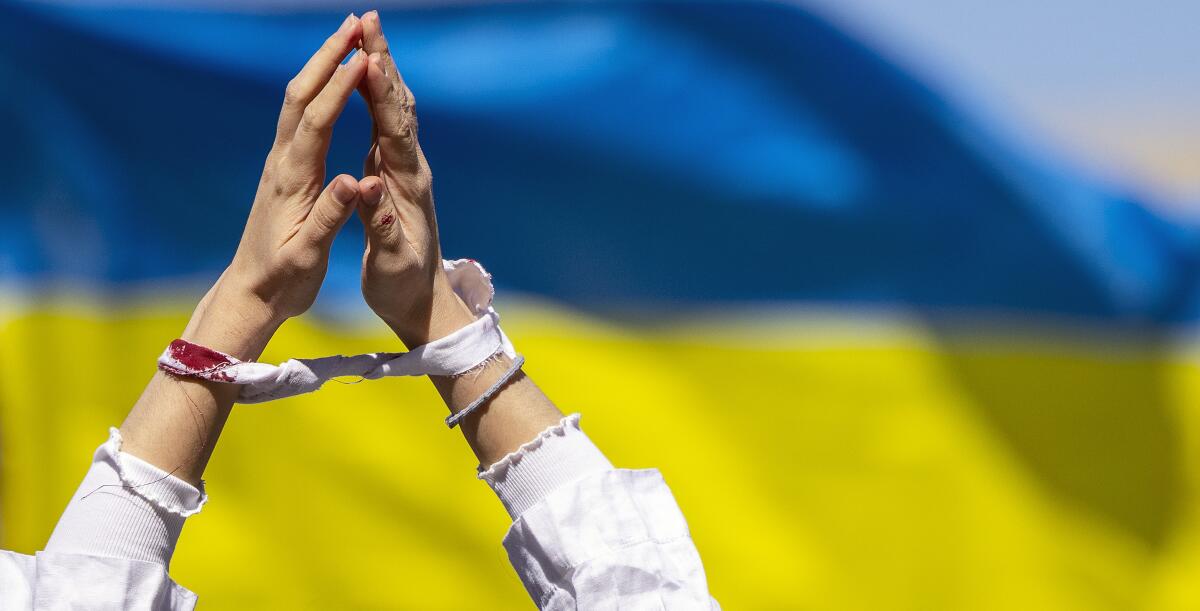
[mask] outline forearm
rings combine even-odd
[[[194,606],[195,596],[171,583],[165,572],[186,517],[198,512],[206,501],[202,475],[241,387],[217,368],[239,361],[256,361],[280,323],[309,309],[325,276],[332,240],[359,203],[359,184],[352,176],[340,175],[321,190],[332,126],[367,69],[362,53],[342,63],[361,36],[361,23],[351,14],[289,83],[273,143],[239,246],[228,269],[201,301],[177,343],[170,344],[171,370],[186,378],[156,372],[120,427],[111,429],[109,440],[97,449],[91,467],[46,545],[47,564],[63,583],[54,585],[52,576],[37,575],[38,599],[56,607],[95,606],[102,601],[122,601],[97,606],[127,608],[133,599],[152,601],[155,608],[177,602],[182,607]],[[74,583],[79,575],[112,576]],[[198,372],[214,382],[189,377]]]
[[[238,392],[239,386],[193,379],[182,379],[157,371],[121,426],[125,451],[193,485],[198,485]],[[222,277],[197,307],[180,338],[246,360],[256,360],[281,322],[263,303]]]
[[[230,266],[201,302],[180,338],[244,361],[256,360],[281,322],[306,311],[315,299],[326,272],[332,240],[356,207],[359,195],[358,182],[348,175],[339,175],[321,191],[332,126],[367,67],[361,55],[341,64],[362,34],[357,17],[350,15],[290,83],[277,125],[277,134],[240,242]],[[199,481],[239,389],[238,385],[179,379],[160,373],[155,375],[121,427],[128,451],[194,485]]]
[[[119,431],[113,430],[108,441],[96,450],[92,465],[61,518],[45,549],[49,552],[124,559],[168,565],[186,517],[200,510],[205,498],[201,478],[236,394],[238,386],[178,379],[160,371],[154,375]],[[224,280],[219,280],[197,307],[181,337],[190,341],[249,359],[259,354],[278,324],[250,299],[240,298]]]
[[[459,427],[482,466],[489,466],[533,439],[541,432],[557,423],[564,416],[534,382],[521,371],[489,400],[464,419]],[[512,365],[512,359],[501,354],[477,370],[455,377],[431,376],[431,380],[452,413],[458,413],[479,396]]]

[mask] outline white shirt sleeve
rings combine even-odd
[[[186,517],[199,511],[207,499],[203,491],[133,456],[120,451],[121,437],[114,427],[107,442],[97,448],[92,465],[56,527],[44,551],[31,556],[0,550],[0,609],[60,609],[64,608],[190,610],[196,605],[196,595],[173,582],[166,572]]]
[[[705,572],[684,517],[659,471],[615,469],[579,427],[579,414],[573,414],[479,474],[493,489],[515,520],[503,542],[515,569],[539,609],[720,609],[708,591]]]

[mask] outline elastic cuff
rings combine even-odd
[[[55,528],[45,548],[48,552],[139,560],[168,566],[186,518],[198,512],[208,499],[203,491],[136,457],[120,451],[121,439],[118,429],[111,428],[109,439],[96,450],[92,464]]]
[[[200,512],[208,500],[203,479],[198,489],[173,475],[133,455],[119,450],[123,442],[118,428],[110,427],[110,439],[96,451],[98,460],[101,452],[106,452],[114,465],[123,487],[162,510],[185,518]]]
[[[479,478],[487,482],[500,499],[511,517],[516,518],[558,487],[592,473],[613,470],[613,465],[579,427],[580,414],[576,413],[565,417],[557,424],[541,432],[538,436],[484,470],[480,467]]]

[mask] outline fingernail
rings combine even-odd
[[[354,18],[354,13],[350,13],[345,19],[339,28],[338,32],[340,33],[345,32],[352,23]]]
[[[362,203],[368,207],[373,207],[380,201],[382,192],[380,180],[375,179],[361,183],[362,189]]]
[[[377,20],[379,20],[378,10],[371,10],[364,14],[364,18],[371,18]]]
[[[333,199],[338,203],[344,205],[352,202],[358,191],[355,185],[350,184],[351,181],[345,178],[339,178],[335,183],[332,190]]]

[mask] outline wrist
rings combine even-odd
[[[189,341],[228,354],[245,361],[252,361],[257,359],[275,332],[286,318],[278,316],[269,306],[251,292],[240,290],[222,278],[196,310],[182,338]]]
[[[430,296],[428,308],[419,315],[402,322],[389,321],[388,324],[405,345],[410,349],[444,337],[468,325],[476,320],[469,308],[453,290],[444,274],[439,273],[435,279],[433,289]]]

